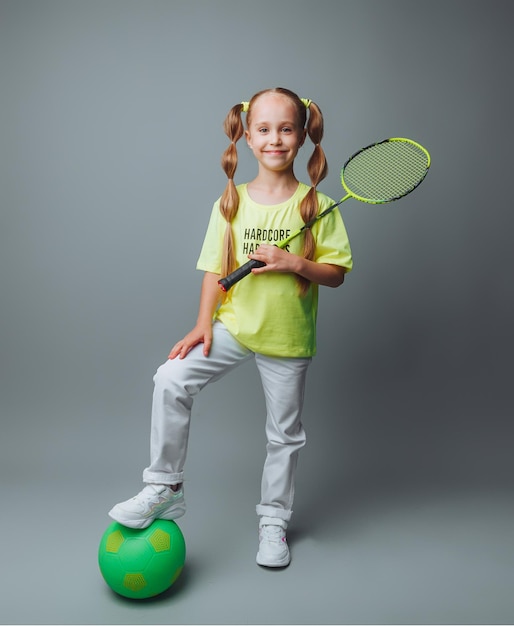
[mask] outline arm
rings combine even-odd
[[[183,339],[176,343],[170,352],[168,358],[173,359],[179,356],[180,360],[186,356],[193,347],[200,343],[203,343],[203,354],[208,357],[212,342],[212,318],[220,300],[221,293],[218,285],[219,275],[207,272],[204,276],[202,284],[198,317],[196,325]]]
[[[345,267],[323,263],[318,263],[288,252],[275,246],[266,244],[262,244],[249,258],[265,262],[267,266],[252,269],[252,273],[256,274],[263,273],[267,271],[290,272],[295,273],[317,284],[332,287],[338,287],[343,283],[346,271]]]

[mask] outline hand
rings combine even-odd
[[[297,256],[288,252],[285,250],[273,245],[265,244],[261,244],[253,254],[248,255],[250,259],[253,259],[264,262],[266,265],[262,267],[251,269],[252,273],[257,274],[271,271],[280,272],[295,272]]]
[[[212,342],[212,323],[207,325],[196,325],[183,339],[176,343],[168,355],[168,359],[175,359],[178,355],[181,360],[189,353],[191,349],[200,343],[203,343],[203,352],[204,356],[208,356]]]
[[[263,273],[268,271],[285,272],[295,273],[314,283],[331,287],[337,287],[343,283],[345,278],[346,268],[339,266],[326,263],[319,263],[304,258],[280,248],[266,244],[262,244],[257,249],[249,258],[263,261],[267,265],[260,268],[255,268],[250,271],[255,274]]]

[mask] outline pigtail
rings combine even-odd
[[[316,186],[326,177],[328,171],[328,167],[325,154],[320,144],[322,139],[324,130],[322,113],[319,108],[314,102],[309,102],[309,118],[307,124],[307,131],[310,138],[314,144],[314,150],[308,162],[307,168],[312,187],[302,201],[299,209],[302,218],[305,224],[319,213],[319,209]],[[315,240],[310,229],[306,229],[304,238],[303,257],[309,260],[313,260],[315,255]],[[310,283],[307,279],[299,276],[298,281],[300,289],[300,293],[302,296],[307,293]]]
[[[227,223],[224,237],[223,246],[221,270],[221,275],[224,277],[231,273],[236,267],[236,263],[233,236],[231,223],[237,213],[239,204],[239,196],[234,181],[234,176],[237,168],[238,158],[236,143],[243,135],[244,129],[241,117],[242,105],[239,104],[232,107],[224,121],[224,130],[230,141],[229,145],[222,155],[221,162],[222,167],[227,176],[228,180],[220,201],[220,211]]]

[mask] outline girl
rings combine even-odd
[[[108,514],[119,523],[134,528],[145,528],[156,519],[177,519],[186,512],[182,483],[193,398],[205,385],[218,379],[246,360],[254,357],[262,382],[266,403],[267,454],[262,474],[261,499],[256,508],[259,518],[259,546],[256,563],[270,567],[283,567],[289,565],[290,557],[285,531],[292,514],[294,479],[298,453],[305,443],[305,434],[301,420],[306,371],[316,350],[316,324],[318,285],[338,287],[352,266],[350,247],[340,213],[334,210],[282,250],[274,245],[331,204],[332,200],[315,189],[327,172],[326,158],[320,144],[323,134],[323,117],[318,106],[286,89],[276,88],[257,93],[250,101],[235,105],[228,114],[223,127],[231,142],[221,158],[228,181],[224,193],[214,206],[197,266],[204,272],[197,323],[193,329],[172,348],[166,363],[157,370],[153,397],[151,435],[151,463],[143,472],[144,489],[136,496],[115,506]],[[243,135],[258,163],[258,172],[254,181],[236,187],[233,180],[237,165],[236,143]],[[264,263],[223,296],[217,281],[250,258]],[[315,147],[308,164],[311,187],[299,182],[294,173],[294,160],[308,133]],[[246,115],[246,130],[242,121],[243,111]]]

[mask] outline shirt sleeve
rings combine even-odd
[[[339,210],[336,208],[327,215],[319,220],[313,227],[312,231],[316,241],[316,253],[315,260],[319,263],[325,263],[345,267],[348,273],[353,268],[353,262],[350,244],[345,226]],[[327,200],[330,204],[334,204],[330,199],[325,197],[323,203],[320,200],[320,212],[328,207]]]
[[[196,266],[197,269],[217,274],[221,274],[221,261],[224,230],[226,224],[221,215],[219,208],[219,199],[214,205],[211,214],[201,251]]]

